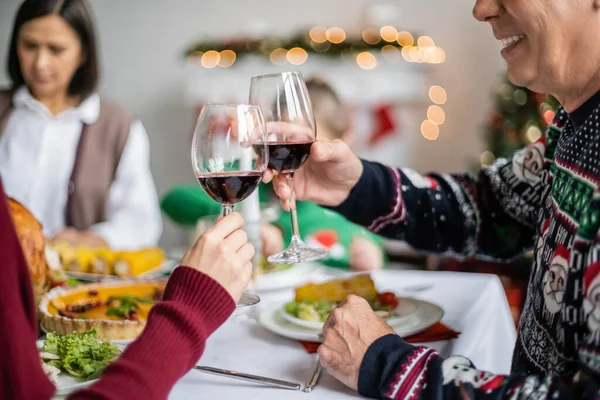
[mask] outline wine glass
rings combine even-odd
[[[251,194],[258,186],[268,165],[268,156],[266,144],[265,125],[261,110],[255,106],[246,105],[206,104],[199,115],[193,138],[191,156],[195,174],[201,186],[212,199],[222,204],[222,215],[225,216],[231,213],[235,204],[241,202]],[[236,305],[240,307],[256,304],[261,300],[256,294],[245,292]]]
[[[290,245],[283,251],[268,258],[269,262],[275,264],[292,264],[317,260],[327,257],[328,253],[325,249],[310,248],[301,240],[298,226],[293,181],[294,172],[306,161],[309,156],[311,146],[316,139],[316,126],[311,104],[306,85],[300,72],[285,72],[284,73],[256,76],[251,78],[249,103],[260,107],[264,117],[267,130],[268,158],[268,166],[277,174],[283,174],[291,191],[290,212],[291,217],[292,237]]]

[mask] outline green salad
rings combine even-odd
[[[97,330],[94,328],[89,331],[80,334],[76,332],[63,336],[53,333],[48,333],[46,338],[40,351],[40,355],[44,363],[75,376],[79,381],[84,381],[98,378],[106,366],[118,356],[120,352],[117,346],[107,340],[101,341],[97,340]]]
[[[333,303],[326,300],[322,300],[318,301],[304,301],[298,302],[294,301],[287,303],[284,307],[285,311],[289,314],[303,320],[321,322],[325,322],[331,312],[337,305],[337,303]],[[390,304],[383,305],[379,299],[369,303],[375,312],[382,312],[386,314],[392,311],[398,303],[394,305]]]

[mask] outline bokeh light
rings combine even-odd
[[[429,89],[429,96],[432,102],[439,105],[444,104],[446,103],[447,99],[447,94],[445,90],[441,86],[435,85]]]
[[[217,66],[219,64],[220,60],[220,53],[214,50],[209,50],[202,55],[201,61],[201,65],[206,68],[213,68]]]
[[[445,121],[446,118],[444,110],[439,106],[435,105],[433,105],[428,108],[427,115],[428,119],[438,125],[442,125]]]
[[[397,43],[401,46],[406,47],[415,45],[414,44],[414,38],[412,34],[408,32],[404,31],[402,31],[397,34]]]
[[[287,60],[286,55],[287,57],[287,50],[283,48],[277,48],[271,52],[270,57],[269,57],[272,63],[276,65],[282,65],[286,64]]]
[[[309,35],[312,41],[316,42],[317,43],[323,43],[327,41],[326,28],[322,27],[315,27],[310,30]]]
[[[338,27],[331,27],[333,28],[329,28],[326,32],[326,37],[331,43],[336,44],[342,43],[346,38],[346,34],[344,30],[342,28]]]
[[[424,137],[429,140],[436,140],[439,136],[439,128],[436,124],[429,120],[425,120],[421,125],[421,132]]]
[[[396,41],[398,32],[397,31],[394,27],[390,26],[382,26],[380,30],[380,34],[382,39],[390,43]]]
[[[286,57],[288,61],[289,62],[294,65],[300,65],[304,63],[307,59],[308,57],[308,53],[303,49],[299,47],[294,47],[288,51]]]
[[[368,70],[375,68],[377,65],[377,61],[374,55],[369,52],[362,52],[357,55],[356,60],[357,64],[363,69]]]
[[[223,68],[227,68],[231,66],[235,63],[236,59],[236,54],[234,51],[230,50],[224,50],[220,52],[220,60],[218,65]]]
[[[363,41],[368,44],[373,45],[374,45],[380,42],[381,38],[378,31],[373,28],[368,28],[364,30],[363,29],[362,35]]]

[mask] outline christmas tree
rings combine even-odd
[[[502,82],[497,85],[494,95],[495,99],[495,107],[490,116],[486,128],[486,134],[487,150],[481,156],[481,165],[488,165],[493,163],[496,158],[509,157],[516,151],[539,139],[546,127],[553,119],[558,102],[553,96],[536,93],[526,88],[519,87],[511,83],[506,77]]]

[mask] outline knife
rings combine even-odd
[[[301,385],[296,383],[260,376],[243,373],[239,372],[216,368],[205,366],[194,366],[195,369],[205,373],[237,379],[261,384],[267,386],[271,386],[291,390],[300,390]]]

